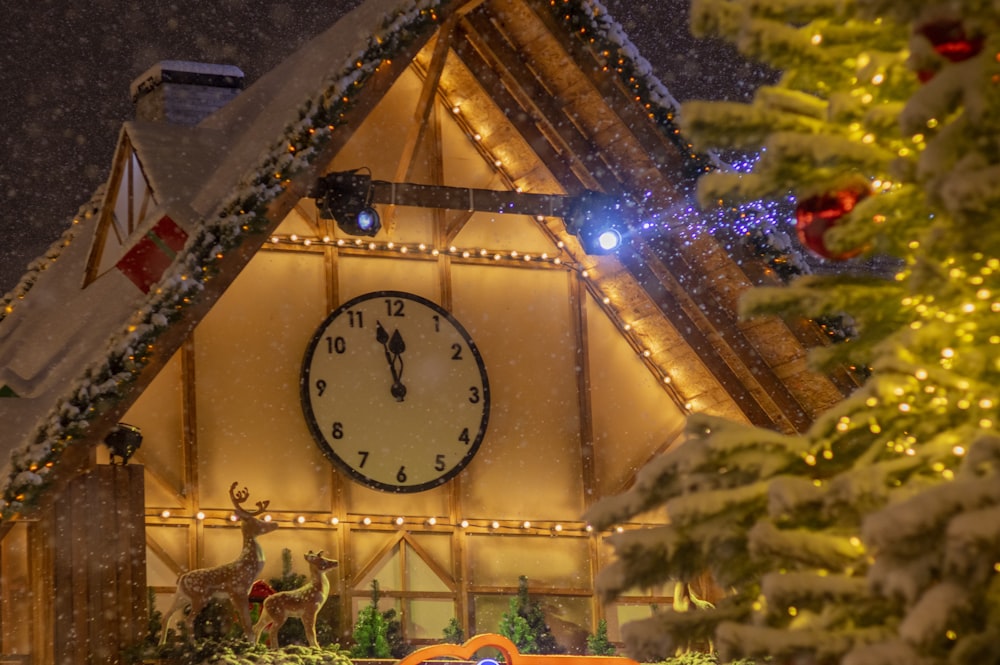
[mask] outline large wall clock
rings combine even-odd
[[[378,291],[355,297],[337,308],[320,324],[306,351],[300,377],[300,391],[305,418],[314,438],[324,454],[357,481],[377,489],[396,492],[416,492],[441,485],[465,468],[479,449],[487,427],[490,410],[490,391],[484,361],[468,332],[448,311],[423,297],[400,291]]]

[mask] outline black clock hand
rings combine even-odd
[[[405,343],[397,328],[390,337],[380,322],[376,320],[376,340],[383,345],[384,353],[392,375],[393,381],[390,392],[397,401],[403,401],[406,393],[406,387],[401,381],[403,369],[403,360],[401,355],[405,350]]]

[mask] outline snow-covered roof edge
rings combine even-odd
[[[7,478],[0,479],[0,520],[9,521],[38,500],[62,452],[85,433],[90,421],[121,399],[149,361],[146,349],[153,348],[155,339],[180,316],[179,311],[196,303],[205,287],[201,279],[210,279],[218,258],[238,247],[249,236],[265,229],[269,222],[266,212],[269,204],[284,192],[284,185],[313,163],[340,120],[340,112],[351,105],[379,64],[441,20],[436,10],[447,0],[403,0],[397,15],[385,17],[382,27],[370,36],[366,52],[349,57],[322,89],[301,104],[298,119],[271,143],[250,175],[220,201],[217,214],[210,215],[150,295],[118,335],[109,340],[107,351],[66,393],[38,425],[33,441],[12,452]],[[616,52],[617,72],[645,102],[659,128],[689,159],[692,174],[712,169],[708,159],[692,152],[691,146],[683,141],[676,126],[677,102],[652,72],[650,66],[598,0],[571,0],[557,7],[546,5],[561,18],[571,17],[570,31],[582,24],[590,26],[591,37],[604,42],[596,47]],[[0,303],[0,321],[35,283],[34,276],[58,258],[58,251],[49,251]],[[52,249],[66,244],[63,238]]]

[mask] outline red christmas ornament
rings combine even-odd
[[[845,260],[859,254],[863,248],[858,248],[839,253],[833,252],[826,247],[824,236],[827,230],[837,225],[843,216],[852,210],[859,201],[871,193],[868,184],[858,182],[836,191],[809,197],[798,202],[796,209],[796,229],[799,240],[806,247],[819,256],[831,260]]]
[[[943,20],[922,25],[915,30],[930,42],[935,52],[951,62],[960,62],[975,56],[981,51],[984,40],[983,36],[968,37],[960,20]]]
[[[950,62],[960,62],[973,57],[981,51],[984,41],[984,36],[968,37],[961,22],[957,20],[950,19],[928,23],[915,28],[915,32],[928,40],[936,53]],[[934,77],[939,70],[938,66],[917,69],[916,74],[918,79],[921,83],[925,83]]]
[[[269,596],[277,592],[265,581],[258,579],[252,584],[248,598],[251,603],[257,603],[261,602]]]

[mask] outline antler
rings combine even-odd
[[[234,481],[229,490],[230,496],[238,515],[251,517],[263,513],[269,505],[269,501],[257,501],[258,511],[252,512],[245,509],[242,504],[245,503],[249,496],[249,491],[245,486],[242,490],[236,491],[239,482]]]
[[[175,615],[189,605],[191,609],[185,620],[189,638],[193,635],[193,623],[196,616],[212,597],[219,595],[228,597],[238,612],[245,635],[249,638],[253,636],[253,626],[247,598],[255,578],[259,575],[264,566],[264,553],[255,539],[276,529],[278,523],[255,517],[266,510],[269,502],[257,502],[258,511],[251,513],[241,507],[249,497],[248,489],[237,490],[238,483],[234,481],[228,491],[240,520],[243,539],[243,548],[238,558],[227,563],[209,568],[194,569],[180,576],[173,603],[170,608],[163,616],[163,629],[160,641],[161,646],[166,642],[168,632]]]

